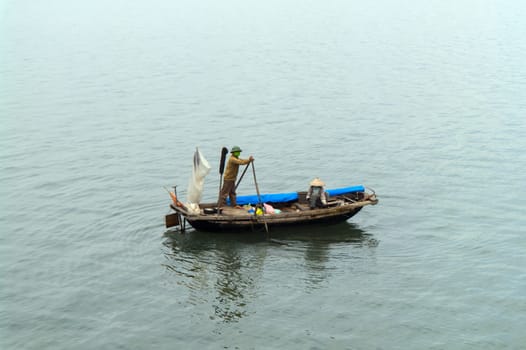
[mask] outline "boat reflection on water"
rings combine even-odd
[[[260,278],[264,264],[266,249],[262,249],[261,245],[266,245],[265,241],[256,236],[241,237],[237,235],[203,233],[195,231],[188,231],[184,234],[173,232],[164,233],[166,238],[164,244],[167,249],[165,253],[166,261],[163,265],[167,270],[173,273],[177,284],[187,287],[188,302],[196,305],[200,304],[211,305],[214,313],[209,317],[219,319],[225,322],[236,322],[247,314],[247,304],[257,295],[257,282]],[[178,291],[178,295],[184,294]]]
[[[276,231],[271,233],[273,239],[286,241],[284,242],[306,241],[314,243],[319,242],[330,243],[343,243],[347,242],[356,245],[378,246],[378,242],[372,235],[361,229],[355,224],[347,222],[345,222],[327,226],[323,224],[305,226],[303,227],[292,227],[285,230]]]
[[[324,225],[312,225],[302,228],[297,227],[283,232],[277,232],[273,234],[274,239],[281,242],[285,242],[296,250],[301,250],[304,259],[305,275],[303,278],[308,292],[323,287],[324,283],[331,279],[332,273],[338,270],[343,264],[348,265],[343,261],[348,260],[352,260],[352,264],[356,263],[356,259],[364,259],[374,254],[374,248],[378,246],[379,242],[373,236],[352,223],[346,222],[335,225],[328,226]],[[346,248],[353,248],[352,253]],[[346,268],[352,268],[347,265]]]
[[[261,293],[265,292],[265,284],[269,277],[279,273],[272,280],[286,279],[284,267],[291,266],[290,275],[299,276],[307,290],[317,289],[331,276],[331,272],[339,265],[327,267],[333,256],[335,248],[350,247],[369,251],[378,245],[378,241],[371,235],[351,223],[345,222],[337,225],[313,225],[272,231],[270,239],[265,231],[246,234],[218,234],[189,230],[185,233],[171,231],[165,232],[165,254],[166,260],[163,265],[175,280],[175,285],[185,287],[189,303],[196,305],[211,305],[214,313],[209,316],[225,322],[236,322],[252,310],[250,304]],[[303,271],[297,271],[298,266],[303,266]],[[186,295],[180,291],[177,295]]]

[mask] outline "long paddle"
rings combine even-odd
[[[247,165],[241,175],[234,188],[234,192],[236,190],[240,183],[247,170],[250,165],[251,164],[247,164]]]
[[[258,200],[260,207],[263,207],[259,190],[258,184],[256,179],[256,175],[255,170],[254,163],[252,160],[251,165],[252,163],[253,176],[255,184],[256,190],[258,196]],[[263,212],[263,214],[262,216],[265,227],[265,229],[268,235],[269,232],[266,220]],[[262,209],[263,211],[263,208]]]
[[[218,214],[221,201],[221,194],[222,182],[222,178],[224,171],[226,155],[228,154],[228,149],[225,147],[223,147],[221,153],[220,163],[219,168],[220,179],[219,184],[219,191],[217,207],[218,207]]]

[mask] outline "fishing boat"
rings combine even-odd
[[[219,207],[217,202],[213,203],[182,203],[177,197],[177,193],[169,191],[172,201],[170,205],[170,213],[165,216],[165,224],[167,228],[177,228],[183,233],[186,229],[186,222],[196,230],[212,232],[233,232],[270,230],[277,227],[316,224],[320,223],[329,224],[345,221],[357,214],[364,207],[368,205],[376,205],[378,201],[375,191],[362,185],[323,190],[326,194],[326,199],[322,205],[317,205],[307,191],[300,191],[280,193],[261,194],[258,187],[253,163],[251,162],[257,194],[237,196],[237,207],[228,206],[229,200],[226,206]],[[194,158],[194,175],[208,172],[199,171],[200,166],[210,167],[197,149]],[[202,184],[203,176],[196,181]],[[224,149],[221,163],[224,163]]]

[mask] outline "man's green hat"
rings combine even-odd
[[[230,154],[231,153],[238,152],[242,152],[242,151],[239,146],[236,146],[232,147]]]

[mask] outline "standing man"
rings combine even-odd
[[[239,165],[243,165],[251,163],[255,159],[251,156],[247,159],[243,159],[239,158],[240,154],[242,151],[239,146],[234,146],[231,150],[231,155],[228,161],[224,175],[224,179],[222,188],[220,193],[220,197],[219,204],[220,207],[226,204],[226,198],[229,197],[230,199],[230,204],[232,207],[241,208],[237,205],[235,187],[235,183],[238,175]]]

